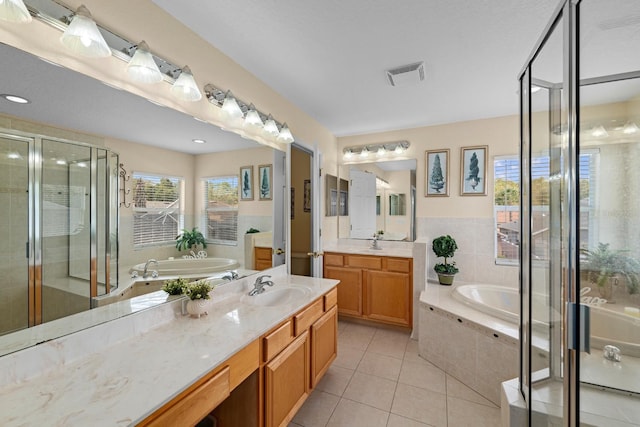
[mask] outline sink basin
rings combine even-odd
[[[303,287],[279,286],[281,287],[276,286],[272,288],[265,288],[265,291],[261,294],[250,296],[245,294],[241,299],[242,302],[250,305],[261,306],[276,306],[285,305],[295,301],[296,300],[303,297],[309,293],[309,290]]]

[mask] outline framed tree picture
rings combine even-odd
[[[427,150],[425,156],[426,165],[425,186],[425,197],[449,197],[449,149],[441,149],[439,150]]]
[[[259,185],[258,188],[259,200],[272,200],[272,164],[266,165],[258,165],[258,181]]]
[[[253,185],[253,166],[244,166],[240,168],[240,181],[239,185],[240,189],[240,200],[243,201],[254,200]]]
[[[488,146],[479,146],[461,147],[461,196],[467,196],[476,195],[483,196],[487,194],[487,166]]]

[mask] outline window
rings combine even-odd
[[[496,236],[495,245],[496,264],[517,264],[519,260],[520,228],[520,162],[517,156],[497,156],[494,161],[494,212]],[[532,215],[532,256],[542,259],[548,259],[549,205],[549,157],[534,157],[531,162],[531,191],[533,196],[531,209]],[[581,231],[581,238],[580,247],[588,247],[589,233],[593,233],[595,229],[593,208],[596,188],[595,181],[599,152],[595,150],[583,150],[579,158],[580,196],[579,194],[580,214],[579,223]]]
[[[205,208],[204,217],[204,227],[206,240],[215,243],[233,245],[237,244],[238,214],[238,176],[225,176],[221,177],[206,178],[204,181],[204,204]]]
[[[180,199],[183,182],[181,178],[138,173],[133,173],[134,187],[133,198],[134,246],[144,246],[168,244],[173,244],[177,235],[183,227],[183,218]]]

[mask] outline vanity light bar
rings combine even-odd
[[[405,140],[397,141],[373,144],[369,144],[361,146],[344,147],[343,152],[344,157],[347,158],[357,155],[362,155],[363,152],[375,155],[380,152],[391,153],[405,152],[410,146],[410,142]]]

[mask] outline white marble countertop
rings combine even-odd
[[[323,248],[323,252],[333,252],[351,254],[356,254],[385,256],[409,258],[413,257],[414,251],[414,242],[391,241],[379,240],[378,245],[381,249],[371,249],[371,240],[349,239],[339,239],[339,240],[326,243]]]
[[[288,304],[271,307],[260,307],[243,303],[240,299],[250,287],[251,278],[239,280],[217,288],[214,292],[208,315],[197,319],[180,315],[181,300],[137,313],[103,325],[97,330],[101,336],[97,336],[93,328],[25,350],[24,357],[18,352],[1,359],[4,375],[0,382],[0,426],[60,425],[123,426],[138,423],[238,351],[273,327],[337,285],[338,281],[286,275],[280,269],[273,273],[274,289],[280,286],[302,286],[311,290],[303,296]],[[74,347],[81,343],[80,348],[73,348],[66,340],[76,340]],[[99,350],[104,341],[109,341],[109,345]],[[41,373],[28,375],[33,369]],[[144,317],[140,326],[135,323]]]

